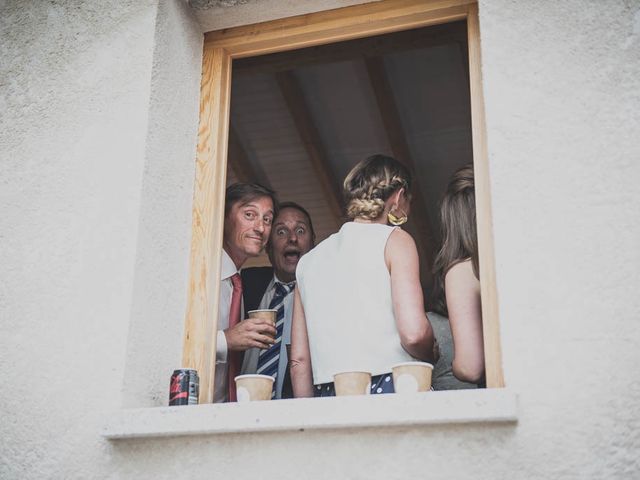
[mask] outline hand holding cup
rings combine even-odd
[[[235,351],[244,351],[250,348],[256,348],[265,349],[270,347],[275,341],[276,332],[275,323],[275,310],[260,310],[248,312],[249,318],[242,321],[233,327],[229,328],[224,331],[226,338],[228,350]]]

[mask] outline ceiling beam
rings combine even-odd
[[[416,176],[415,163],[411,155],[392,90],[387,76],[382,57],[371,57],[365,59],[366,68],[393,155],[397,160],[401,162],[414,172],[414,179]],[[424,194],[419,182],[414,180],[412,208],[408,230],[412,231],[420,254],[421,266],[421,276],[427,285],[423,284],[423,288],[428,288],[431,281],[431,269],[433,262],[435,245],[428,211],[426,205]]]
[[[242,75],[260,73],[271,73],[290,70],[304,66],[325,64],[353,60],[360,60],[364,57],[379,56],[409,50],[422,49],[460,43],[466,48],[467,40],[466,22],[462,21],[404,31],[341,42],[270,54],[237,59],[233,61],[233,75]]]
[[[276,72],[276,78],[278,85],[301,141],[306,151],[331,212],[338,228],[342,223],[342,209],[341,194],[331,165],[325,152],[321,138],[315,124],[311,113],[305,101],[301,86],[291,71]]]
[[[236,130],[233,125],[230,125],[229,130],[228,157],[228,164],[232,169],[238,181],[246,183],[258,183],[268,188],[272,188],[264,173],[254,168],[250,163],[248,155]]]

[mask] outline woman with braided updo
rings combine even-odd
[[[406,222],[410,208],[411,175],[405,167],[391,157],[375,155],[357,164],[346,177],[343,185],[347,215],[352,220],[300,259],[296,270],[297,282],[293,312],[291,369],[294,397],[334,396],[333,374],[349,371],[366,371],[372,374],[372,393],[393,393],[391,367],[397,363],[415,360],[432,361],[434,346],[433,331],[425,313],[419,274],[419,258],[413,238],[398,226]]]

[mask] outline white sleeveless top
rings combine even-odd
[[[300,293],[305,312],[314,381],[316,385],[333,381],[333,374],[346,371],[366,371],[376,375],[390,372],[393,364],[414,359],[402,348],[393,312],[390,276],[384,257],[386,243],[394,228],[386,225],[349,222],[342,226],[339,232],[330,236],[301,258],[297,266],[297,287]]]

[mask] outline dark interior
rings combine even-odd
[[[297,201],[310,212],[319,241],[338,230],[343,221],[341,185],[346,173],[360,160],[374,153],[388,154],[408,165],[414,173],[417,186],[414,190],[411,215],[406,227],[416,241],[420,253],[422,285],[427,291],[432,283],[431,266],[439,244],[438,206],[450,176],[457,168],[472,161],[472,148],[466,23],[461,21],[446,24],[233,61],[227,182],[256,181],[276,190],[281,201]],[[268,259],[264,256],[250,261],[248,265],[268,264]]]

